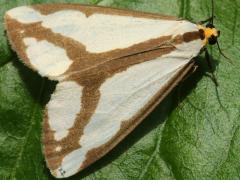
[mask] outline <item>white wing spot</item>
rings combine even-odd
[[[51,130],[55,132],[54,135],[55,140],[59,141],[68,135],[68,129],[72,127],[73,126],[77,116],[81,109],[81,100],[83,87],[74,81],[63,81],[58,84],[55,91],[52,95],[51,99],[47,105],[48,119]]]
[[[39,12],[29,7],[25,6],[20,6],[22,7],[19,7],[12,9],[7,12],[7,16],[8,15],[12,18],[13,18],[22,23],[33,23],[41,21],[43,19],[44,15],[43,15]]]
[[[61,146],[57,146],[55,149],[56,152],[60,152],[62,149],[62,147]]]
[[[27,47],[26,49],[26,53],[32,66],[36,69],[37,69],[40,75],[49,77],[50,78],[57,80],[57,76],[61,75],[68,70],[73,61],[67,56],[66,50],[51,43],[45,40],[37,41],[37,39],[33,38],[24,38],[23,41]]]

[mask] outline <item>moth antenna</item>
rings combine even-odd
[[[214,0],[212,0],[212,11],[211,22],[213,25],[214,21],[214,17],[215,19],[214,12]]]
[[[217,40],[217,45],[219,52],[224,58],[228,60],[229,63],[233,64],[233,61],[225,55],[221,49],[218,41]]]
[[[216,41],[219,52],[224,58],[228,60],[229,63],[233,64],[233,61],[225,55],[221,49],[218,40],[217,43]],[[211,22],[213,25],[214,21],[214,17],[215,19],[214,12],[215,11],[214,4],[214,0],[210,1],[212,2],[212,15]]]

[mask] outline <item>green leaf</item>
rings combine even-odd
[[[233,60],[233,64],[228,63],[219,53],[217,47],[209,48],[212,55],[216,74],[220,86],[216,87],[208,75],[208,69],[204,58],[197,58],[196,61],[199,67],[186,81],[181,83],[133,132],[108,154],[85,170],[70,178],[75,180],[82,179],[114,179],[119,180],[144,179],[182,179],[187,180],[198,179],[230,179],[240,179],[240,127],[240,72],[240,60],[239,56],[240,46],[240,12],[240,0],[225,1],[219,0],[215,2],[215,14],[217,18],[215,24],[221,32],[220,45],[226,55]],[[12,0],[0,0],[0,132],[0,179],[15,179],[19,180],[40,179],[53,179],[46,167],[41,150],[41,133],[42,111],[54,88],[54,83],[41,77],[24,66],[19,60],[15,53],[10,50],[4,30],[3,21],[4,12],[16,6],[40,3],[50,3],[59,2],[95,4],[178,16],[197,22],[208,18],[211,13],[211,5],[209,0],[183,0],[179,1],[175,0],[67,0],[58,1],[54,0],[30,0],[26,1]]]

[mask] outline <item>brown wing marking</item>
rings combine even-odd
[[[130,10],[126,10],[122,9],[105,7],[100,6],[96,6],[90,5],[92,6],[87,5],[71,4],[46,4],[44,5],[37,5],[31,6],[35,9],[41,12],[42,14],[47,15],[58,11],[67,9],[78,10],[86,14],[86,16],[90,16],[90,15],[99,13],[102,14],[117,15],[124,16],[128,16],[144,18],[157,19],[174,20],[178,20],[178,18],[173,16],[159,15],[161,14],[146,13],[138,11]]]

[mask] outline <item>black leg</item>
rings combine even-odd
[[[213,80],[216,86],[218,86],[219,85],[216,78],[214,73],[212,64],[210,58],[210,56],[207,49],[206,48],[204,49],[205,53],[205,58],[207,62],[210,72],[212,76],[212,80]]]

